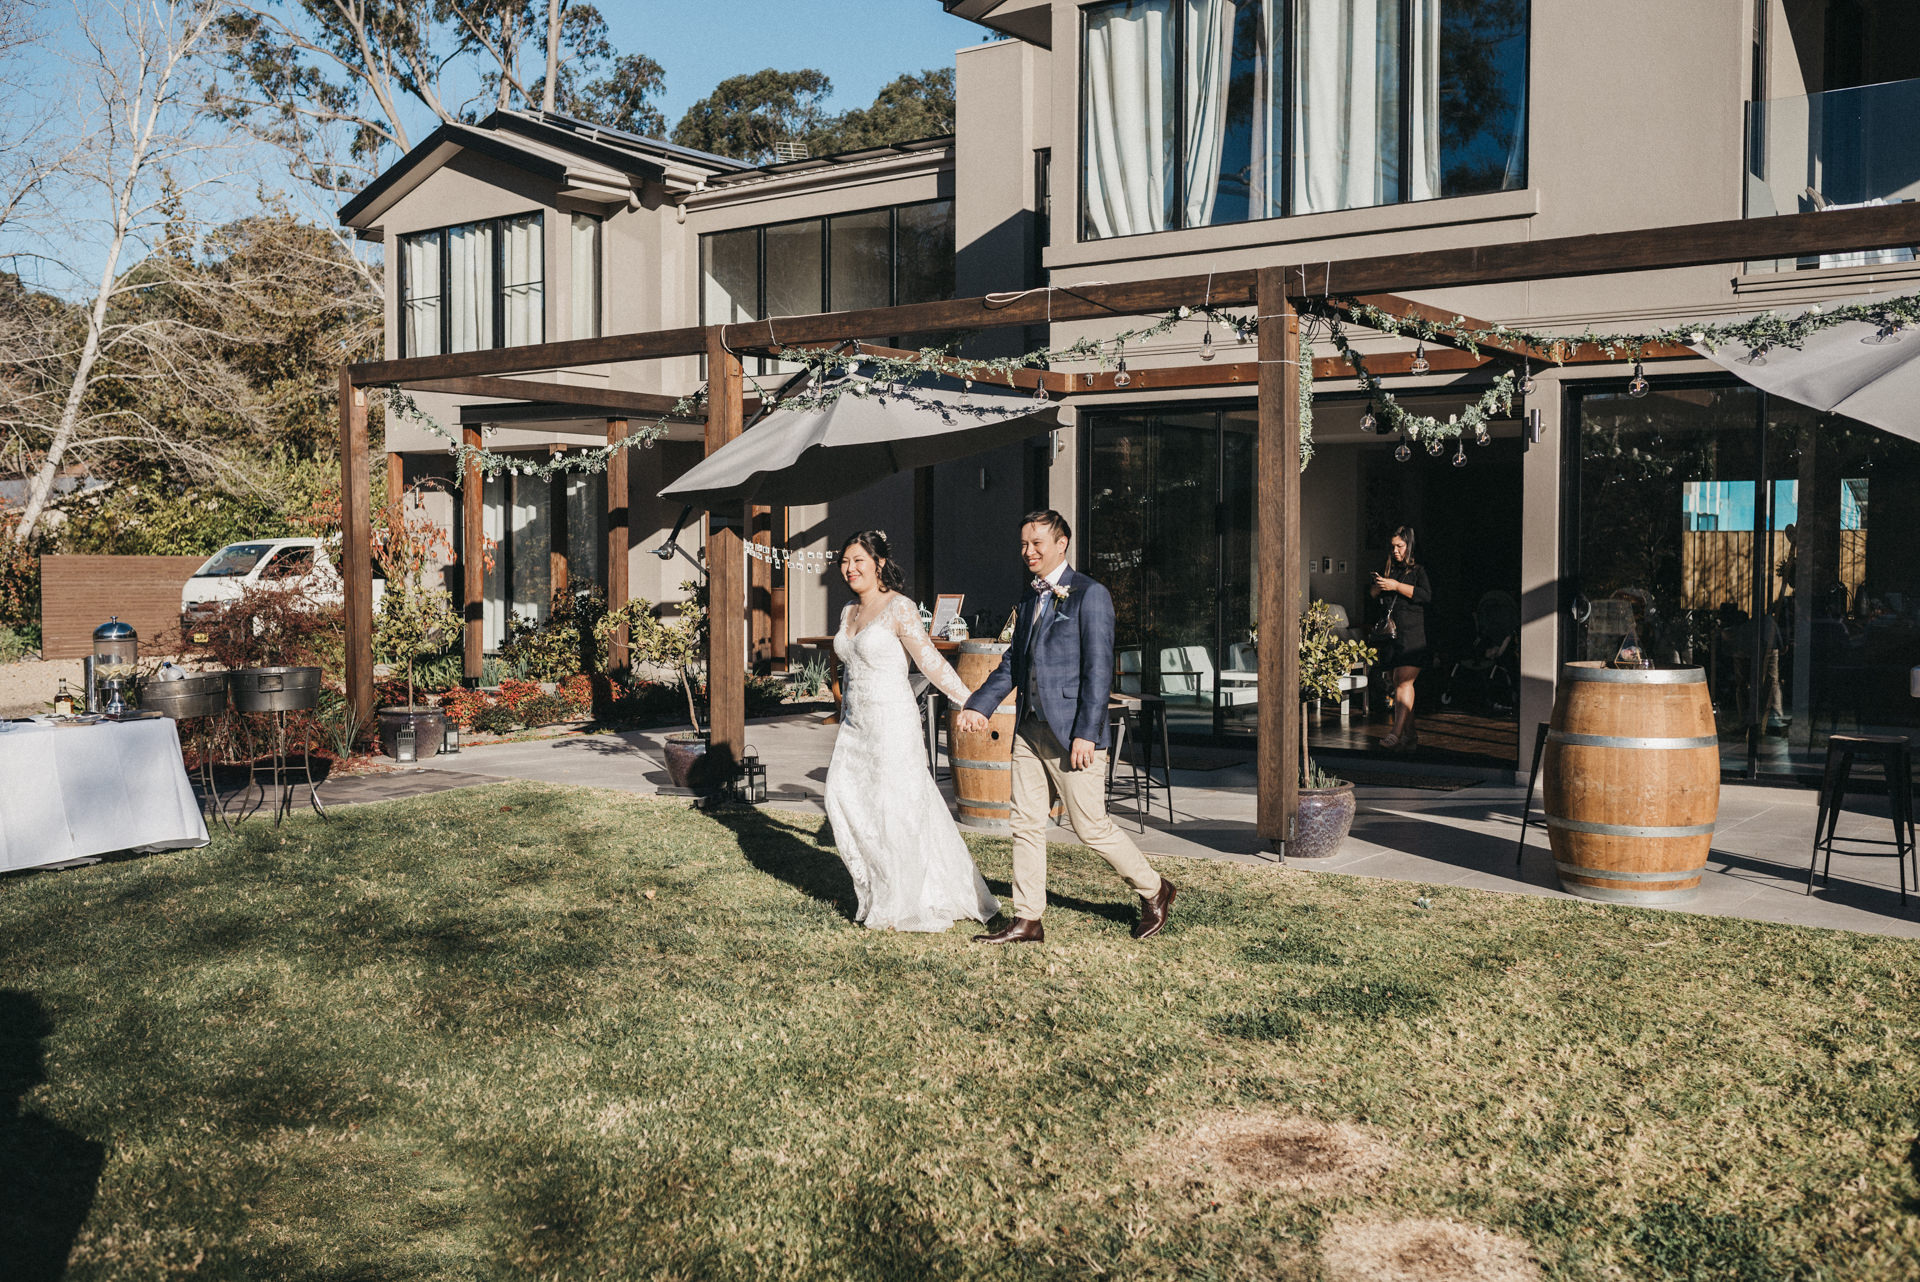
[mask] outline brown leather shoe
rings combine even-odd
[[[1024,942],[1043,942],[1045,937],[1041,920],[1015,917],[1009,925],[995,932],[975,936],[973,942],[992,944],[1008,944]]]
[[[1132,933],[1133,939],[1147,939],[1158,933],[1165,925],[1170,907],[1177,892],[1172,882],[1163,876],[1161,889],[1152,897],[1142,897],[1141,916]]]

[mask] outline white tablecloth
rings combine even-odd
[[[175,721],[162,718],[76,727],[16,723],[0,734],[0,870],[40,866],[127,849],[174,849],[206,845],[209,837],[184,768]]]

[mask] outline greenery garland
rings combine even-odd
[[[1897,341],[1903,329],[1920,328],[1920,294],[1826,308],[1818,303],[1791,317],[1771,311],[1740,321],[1689,323],[1638,333],[1587,331],[1559,335],[1504,325],[1472,325],[1456,314],[1450,323],[1414,314],[1398,315],[1351,297],[1330,299],[1340,306],[1310,308],[1308,317],[1327,321],[1330,338],[1373,401],[1371,412],[1382,431],[1425,442],[1430,453],[1440,454],[1444,440],[1472,435],[1484,445],[1489,419],[1511,415],[1515,394],[1532,390],[1510,370],[1502,372],[1464,411],[1445,420],[1408,412],[1347,339],[1342,319],[1388,336],[1447,342],[1477,356],[1482,345],[1526,346],[1548,363],[1563,363],[1577,346],[1590,346],[1612,357],[1639,361],[1650,347],[1670,345],[1706,348],[1743,344],[1755,364],[1773,347],[1797,348],[1811,335],[1844,323],[1863,322],[1875,327],[1869,341]],[[1099,372],[1114,370],[1116,386],[1127,386],[1126,346],[1163,336],[1185,322],[1205,322],[1199,360],[1215,359],[1213,328],[1225,327],[1242,346],[1255,342],[1259,318],[1203,304],[1173,308],[1144,325],[1102,339],[1082,338],[1061,346],[1044,346],[1014,357],[972,358],[931,347],[898,356],[846,350],[846,344],[782,348],[780,358],[808,376],[796,392],[783,398],[748,376],[763,405],[771,409],[822,410],[847,394],[914,399],[914,383],[929,375],[961,380],[963,405],[974,381],[1015,387],[1015,374],[1029,370],[1045,372],[1064,364],[1094,362]],[[616,451],[651,445],[666,433],[669,420],[691,418],[708,397],[704,385],[623,440],[538,460],[472,446],[430,418],[400,389],[385,388],[390,413],[448,441],[458,480],[472,463],[488,478],[502,473],[546,477],[569,471],[602,472]],[[1313,456],[1313,323],[1301,334],[1299,462],[1304,470]],[[1043,384],[1031,394],[1037,404],[1053,398]]]

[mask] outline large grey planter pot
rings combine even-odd
[[[1331,788],[1302,788],[1298,795],[1299,801],[1293,840],[1285,844],[1285,854],[1288,859],[1317,859],[1336,855],[1349,832],[1357,807],[1353,785],[1348,781]]]
[[[424,761],[438,753],[444,740],[445,714],[441,708],[409,707],[391,707],[378,709],[378,733],[383,753],[388,757],[397,759],[397,740],[401,727],[410,721],[414,728],[416,761]]]
[[[707,733],[680,732],[667,737],[664,743],[664,755],[670,779],[674,787],[700,790],[709,771],[705,769],[708,739]]]

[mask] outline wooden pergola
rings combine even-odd
[[[1258,322],[1256,360],[1129,370],[1127,392],[1251,386],[1258,403],[1257,562],[1264,566],[1258,597],[1260,687],[1276,694],[1258,704],[1258,832],[1281,849],[1290,838],[1299,780],[1298,702],[1277,693],[1297,689],[1302,573],[1300,532],[1299,371],[1301,313],[1356,297],[1394,315],[1421,314],[1452,325],[1456,314],[1414,303],[1400,294],[1545,279],[1649,271],[1920,245],[1920,202],[1908,204],[1708,223],[1332,261],[1317,261],[1096,286],[1040,289],[1011,300],[976,297],[885,308],[666,330],[347,365],[339,373],[348,696],[362,712],[373,709],[371,507],[365,388],[384,386],[522,401],[578,403],[584,415],[605,413],[610,443],[626,437],[628,414],[666,415],[676,403],[670,396],[587,389],[509,375],[574,366],[705,356],[709,373],[704,445],[709,455],[740,434],[748,418],[741,354],[862,341],[875,335],[972,331],[1161,314],[1206,299],[1220,308],[1254,307]],[[744,747],[748,577],[742,541],[751,513],[709,513],[711,754],[736,761]],[[478,675],[481,643],[480,469],[470,462],[464,482],[465,536],[461,557],[467,590],[466,671]],[[1428,355],[1433,372],[1464,371],[1493,362],[1529,359],[1546,364],[1618,363],[1622,357],[1569,343],[1545,350],[1482,340],[1479,354],[1449,349]],[[624,451],[609,465],[609,592],[624,600],[628,553]],[[1014,375],[1015,386],[1043,385],[1062,397],[1115,391],[1115,373],[1033,371]],[[1408,373],[1411,354],[1391,352],[1368,360],[1374,374]],[[1344,359],[1316,360],[1314,376],[1338,379],[1352,374]],[[1660,347],[1639,354],[1649,360],[1696,357],[1688,347]],[[468,426],[464,439],[478,446],[479,426]]]

